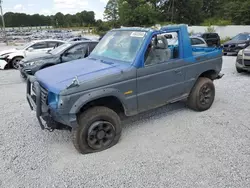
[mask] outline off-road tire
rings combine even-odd
[[[120,118],[117,113],[107,107],[97,106],[98,107],[93,107],[85,111],[81,114],[79,115],[78,120],[78,127],[73,129],[72,130],[72,137],[73,143],[75,147],[81,154],[85,154],[103,151],[113,146],[118,143],[119,140],[121,135],[121,130],[122,130],[121,126],[121,122]],[[93,149],[89,144],[87,139],[89,135],[89,130],[94,123],[100,121],[105,121],[110,122],[113,126],[114,130],[114,137],[111,143],[107,146],[103,147],[99,149]]]
[[[208,78],[204,77],[199,77],[195,85],[191,91],[187,101],[187,104],[189,108],[194,110],[197,111],[205,111],[209,109],[212,105],[214,101],[215,95],[215,88],[212,80]],[[204,88],[208,88],[210,91],[211,96],[206,104],[202,104],[201,99],[202,101],[202,98],[201,93],[202,93]]]

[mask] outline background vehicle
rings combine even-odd
[[[191,38],[190,36],[191,44],[193,46],[199,47],[197,46],[204,47],[208,47],[207,43],[206,42],[203,38],[194,36],[191,36]]]
[[[221,46],[220,39],[220,35],[219,37],[218,33],[204,33],[199,36],[204,39],[209,47],[219,47]]]
[[[25,78],[29,75],[33,75],[39,70],[58,64],[70,61],[87,57],[90,53],[95,47],[98,43],[99,42],[91,41],[80,41],[76,42],[69,42],[62,45],[42,55],[33,56],[29,58],[24,58],[19,64],[19,69],[22,77]]]
[[[236,54],[238,54],[239,51],[243,49],[244,49],[250,45],[250,33],[241,33],[239,34],[231,39],[231,40],[226,42],[226,43],[223,44],[223,51],[224,55],[227,55],[227,53]]]
[[[236,63],[236,69],[238,73],[239,73],[243,72],[248,71],[250,72],[250,46],[245,49],[241,50],[240,50],[237,56]]]
[[[157,30],[142,28],[123,28],[113,30],[107,33],[92,52],[88,58],[54,66],[37,72],[34,77],[29,77],[27,83],[27,99],[32,109],[36,110],[36,115],[42,129],[60,129],[65,126],[72,129],[73,142],[77,150],[82,153],[88,153],[101,151],[111,147],[117,143],[121,135],[121,123],[119,115],[123,114],[130,116],[171,103],[186,99],[189,107],[194,110],[199,111],[204,111],[209,109],[213,105],[215,94],[215,87],[212,81],[223,77],[220,73],[222,66],[222,52],[219,48],[196,47],[191,47],[191,43],[186,25],[179,25],[175,26],[167,26]],[[178,46],[173,46],[168,44],[168,40],[161,34],[175,32],[178,37]],[[46,121],[46,126],[42,123],[42,119]]]
[[[20,60],[31,55],[42,53],[44,53],[48,51],[65,43],[65,41],[57,40],[49,39],[51,40],[39,40],[33,41],[22,46],[20,46],[16,48],[8,50],[5,50],[0,52],[0,56],[2,56],[2,61],[0,61],[0,68],[4,67],[2,68],[11,67],[17,69],[19,65]]]

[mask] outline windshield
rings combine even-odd
[[[66,43],[62,45],[61,45],[58,47],[57,47],[49,52],[49,53],[54,55],[58,54],[62,52],[66,49],[72,45],[70,43]]]
[[[135,58],[137,53],[141,46],[146,35],[146,32],[138,31],[111,31],[105,35],[96,47],[91,54],[95,56],[104,57],[116,60],[124,61],[129,63],[133,62]]]
[[[234,40],[246,40],[244,41],[249,40],[250,40],[250,34],[239,34],[233,38],[231,39]]]
[[[16,47],[17,50],[24,50],[33,44],[35,43],[32,42],[30,42],[21,46]]]

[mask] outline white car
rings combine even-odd
[[[191,42],[191,45],[197,47],[208,47],[207,43],[206,42],[203,38],[194,36],[191,36],[190,38]]]
[[[15,48],[7,50],[1,51],[0,54],[0,69],[4,69],[8,67],[11,67],[16,69],[18,68],[18,64],[20,60],[28,56],[34,55],[40,53],[46,53],[47,51],[52,49],[65,43],[65,41],[59,40],[47,39],[49,40],[36,40],[28,43],[22,46]]]

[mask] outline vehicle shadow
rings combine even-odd
[[[149,123],[154,121],[154,120],[169,116],[173,114],[183,110],[187,110],[186,104],[185,101],[182,101],[171,104],[165,105],[161,107],[151,110],[144,112],[134,116],[128,117],[124,115],[121,117],[122,127],[123,131],[126,130],[136,127],[141,128],[140,124],[142,127],[144,123]],[[60,130],[56,130],[52,133],[48,133],[50,132],[44,133],[50,135],[48,140],[47,138],[48,143],[59,144],[65,143],[69,144],[69,147],[71,147],[71,131],[65,130],[64,131]]]
[[[126,129],[131,127],[136,126],[139,124],[141,124],[159,119],[163,117],[165,117],[182,110],[187,109],[185,101],[181,101],[171,104],[165,105],[161,107],[144,112],[134,116],[129,117],[123,116],[122,119],[122,123],[123,129]]]

